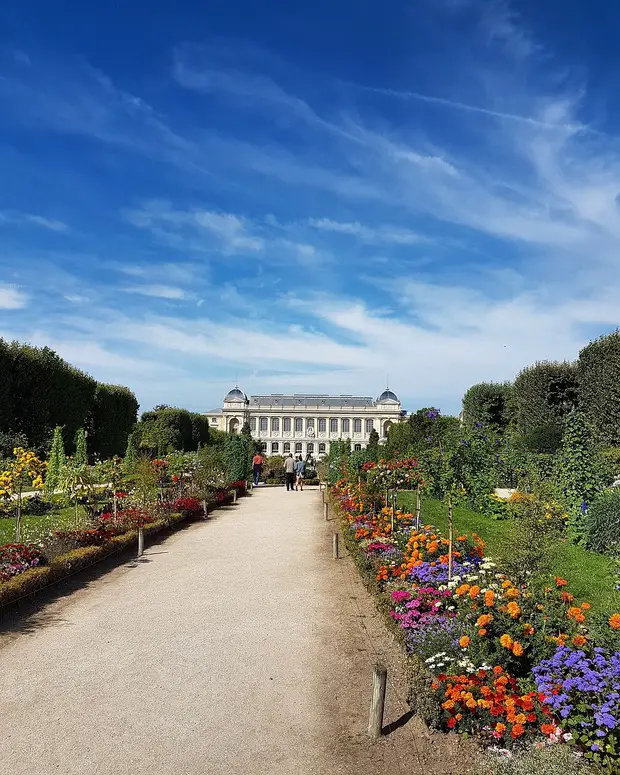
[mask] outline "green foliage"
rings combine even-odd
[[[611,333],[595,340],[581,350],[577,364],[580,388],[583,404],[583,409],[598,435],[607,443],[613,445],[620,445],[620,351],[620,328]]]
[[[54,435],[50,452],[45,480],[45,486],[46,492],[51,493],[58,487],[66,462],[63,437],[61,427],[57,426],[54,431]]]
[[[420,457],[424,451],[442,444],[443,440],[458,429],[459,425],[458,417],[442,416],[438,409],[428,407],[415,411],[404,423],[395,423],[389,430],[385,448],[387,457]]]
[[[92,432],[89,436],[89,441],[92,453],[104,458],[122,455],[126,447],[128,437],[137,420],[137,413],[139,406],[135,395],[127,387],[99,383],[96,388],[92,413]]]
[[[561,441],[565,418],[577,407],[579,399],[577,366],[567,362],[552,362],[544,361],[525,368],[517,375],[509,395],[508,408],[513,428],[523,439],[529,449],[534,452],[555,452]]]
[[[511,389],[510,383],[481,383],[471,386],[467,391],[463,399],[463,419],[466,424],[470,425],[476,422],[489,427],[500,433],[507,427],[509,419],[508,412],[508,402]]]
[[[509,757],[501,754],[490,752],[481,755],[475,770],[475,775],[595,775],[594,771],[583,759],[576,756],[573,747],[561,744],[553,746],[545,746],[541,748],[532,747],[516,753]]]
[[[317,466],[320,477],[331,485],[335,484],[346,472],[351,454],[351,443],[350,439],[339,439],[331,442],[330,447],[329,454],[322,459]]]
[[[490,493],[494,490],[497,480],[497,471],[500,458],[499,453],[500,441],[491,429],[484,427],[479,422],[469,426],[465,426],[461,429],[460,438],[451,455],[446,458],[446,465],[452,468],[451,477],[454,485],[462,487],[469,505],[482,510],[487,506]]]
[[[129,473],[134,469],[139,457],[139,449],[138,432],[134,430],[129,435],[127,441],[127,445],[123,462],[123,466],[125,473]]]
[[[369,459],[372,460],[377,460],[379,453],[379,435],[376,429],[374,427],[370,433],[367,447],[367,451],[370,456]]]
[[[244,435],[238,434],[230,434],[223,446],[223,452],[228,478],[228,483],[250,479],[252,468],[252,459],[254,452],[253,442]]]
[[[162,456],[173,451],[195,451],[209,442],[209,436],[208,417],[182,409],[165,406],[143,414],[135,429],[140,449],[152,455]]]
[[[582,412],[576,411],[571,413],[567,419],[561,447],[556,458],[554,479],[569,513],[569,533],[574,541],[582,540],[585,527],[584,510],[587,504],[590,504],[602,489],[602,474],[601,459],[594,440],[594,433]]]
[[[588,508],[585,517],[585,540],[586,546],[594,551],[604,554],[614,555],[620,551],[620,489],[609,489],[600,494]]]
[[[76,465],[87,465],[88,461],[88,456],[85,429],[82,427],[77,430],[75,436],[75,446],[74,461]]]
[[[227,459],[225,454],[223,445],[212,445],[214,446],[202,447],[199,451],[197,457],[197,463],[194,475],[194,482],[197,488],[199,494],[204,501],[208,500],[215,491],[219,489],[224,489],[231,480],[229,477],[227,466]]]

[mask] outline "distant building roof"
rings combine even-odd
[[[231,390],[229,391],[224,400],[227,401],[243,401],[243,402],[247,401],[247,397],[245,393],[236,386]]]
[[[388,388],[378,397],[377,402],[382,403],[382,402],[391,401],[399,402],[399,400],[395,393]]]
[[[265,406],[298,407],[302,406],[317,407],[360,407],[364,406],[371,407],[375,404],[371,397],[367,397],[347,395],[336,396],[324,394],[294,394],[290,395],[278,394],[271,394],[267,395],[254,395],[249,398],[250,406]]]

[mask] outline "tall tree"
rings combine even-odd
[[[88,458],[86,438],[86,430],[82,427],[77,430],[75,436],[75,450],[74,459],[76,466],[86,466],[88,463]]]
[[[56,426],[50,451],[45,482],[45,488],[48,493],[52,494],[59,485],[66,462],[66,458],[62,430],[62,426]]]

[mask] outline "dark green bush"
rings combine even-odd
[[[580,351],[578,362],[578,375],[584,411],[602,439],[609,444],[620,445],[620,329],[610,334],[596,339]]]
[[[138,442],[140,448],[147,451],[151,454],[161,456],[174,451],[195,451],[209,442],[209,436],[208,417],[182,409],[164,406],[142,414],[135,431]]]
[[[566,362],[552,362],[544,361],[523,369],[516,377],[509,395],[508,405],[512,426],[524,440],[531,451],[552,453],[557,449],[561,441],[565,418],[579,405],[578,375],[576,365]]]
[[[99,383],[96,389],[92,414],[92,430],[88,440],[90,452],[99,455],[102,459],[123,455],[126,449],[128,437],[137,420],[137,414],[139,405],[134,394],[126,387]]]
[[[599,553],[612,554],[620,548],[620,489],[613,489],[605,491],[598,496],[589,507],[585,515],[585,540],[588,548]]]
[[[511,389],[510,383],[492,383],[481,383],[471,386],[466,392],[462,402],[463,410],[463,419],[465,423],[470,424],[477,422],[485,426],[492,427],[495,431],[502,432],[508,424],[508,401]]]

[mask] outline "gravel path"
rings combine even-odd
[[[380,773],[464,773],[456,744],[429,737],[414,720],[373,744],[365,737],[371,668],[377,652],[394,665],[398,658],[348,558],[337,562],[331,558],[332,523],[324,523],[319,492],[288,493],[283,489],[260,489],[234,506],[217,512],[210,522],[193,525],[146,551],[144,561],[125,564],[46,607],[40,614],[0,641],[0,757],[3,772],[19,775],[41,772],[65,775],[225,775],[376,775]],[[397,720],[405,711],[400,684],[390,685],[386,724]],[[391,670],[392,681],[398,681],[398,671]]]

